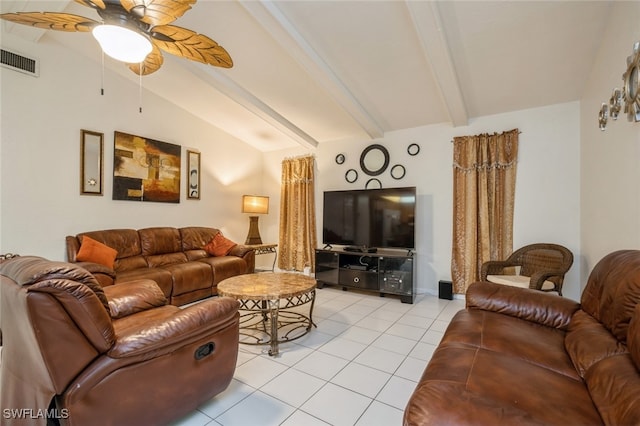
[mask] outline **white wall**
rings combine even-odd
[[[248,229],[248,218],[240,212],[241,194],[257,192],[261,186],[262,154],[250,146],[193,116],[165,100],[145,91],[143,95],[143,114],[139,113],[138,85],[106,69],[105,96],[100,96],[100,66],[52,42],[30,43],[3,35],[2,47],[41,59],[40,77],[36,78],[0,67],[1,89],[0,204],[0,253],[8,252],[37,255],[56,260],[65,260],[64,237],[84,231],[114,228],[139,228],[155,226],[208,226],[220,228],[229,238],[243,243]],[[115,130],[138,135],[182,146],[182,164],[181,203],[174,204],[112,200],[113,134]],[[105,136],[104,196],[79,196],[80,129],[102,132]],[[201,151],[201,200],[187,200],[185,193],[186,148]]]
[[[390,151],[390,167],[401,163],[406,169],[406,176],[400,180],[393,179],[388,171],[379,177],[383,187],[416,186],[418,195],[416,229],[418,291],[437,294],[438,280],[450,280],[452,220],[452,160],[453,148],[450,142],[454,136],[471,135],[486,132],[500,132],[517,128],[521,130],[516,192],[516,202],[514,222],[514,248],[534,242],[554,242],[567,246],[575,254],[576,262],[566,277],[564,294],[576,300],[579,296],[580,245],[579,104],[575,102],[474,119],[470,126],[455,128],[445,124],[389,132],[384,138],[373,141],[347,141],[325,142],[315,152],[318,170],[316,200],[317,208],[318,244],[322,244],[322,192],[327,190],[364,188],[368,177],[360,170],[359,159],[361,151],[372,143],[380,143]],[[272,192],[279,191],[280,163],[284,157],[302,154],[304,150],[289,150],[265,155],[266,185],[272,185]],[[359,172],[358,180],[351,185],[345,181],[344,174],[351,167]],[[417,156],[409,156],[406,150],[410,143],[418,143],[422,149]],[[347,159],[343,165],[336,164],[334,158],[339,153],[344,153]],[[275,216],[268,220],[278,220]]]
[[[585,284],[590,271],[603,256],[614,250],[631,248],[640,249],[640,123],[630,123],[622,112],[617,121],[610,120],[605,132],[598,130],[598,112],[602,102],[608,102],[614,88],[622,88],[622,74],[627,70],[626,59],[632,52],[633,44],[640,40],[640,2],[615,2],[608,27],[581,101],[581,184],[582,200],[581,205],[582,225],[581,232],[583,264],[581,282]]]

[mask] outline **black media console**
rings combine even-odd
[[[414,257],[412,252],[400,254],[396,251],[390,251],[380,250],[374,253],[363,252],[359,253],[337,249],[315,249],[315,276],[320,288],[325,284],[342,286],[344,290],[352,288],[381,293],[379,295],[391,294],[400,296],[402,303],[413,303],[415,298],[414,263]]]

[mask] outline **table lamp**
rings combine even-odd
[[[242,213],[259,214],[267,214],[269,206],[269,197],[263,196],[243,195],[242,202]],[[250,223],[248,234],[245,243],[247,245],[253,245],[262,244],[258,226],[258,216],[253,215],[249,217]]]

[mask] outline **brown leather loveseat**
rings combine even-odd
[[[636,250],[622,250],[606,255],[593,269],[579,303],[553,294],[485,282],[474,283],[469,287],[466,297],[467,308],[456,313],[411,397],[404,414],[404,425],[640,425],[640,251]]]
[[[0,262],[0,322],[3,338],[2,360],[0,364],[1,408],[1,425],[45,425],[48,419],[56,419],[64,425],[162,425],[182,417],[227,388],[233,376],[237,360],[239,332],[238,301],[223,297],[206,300],[183,309],[169,304],[157,284],[149,280],[132,281],[125,286],[116,285],[102,288],[90,273],[76,265],[26,256]]]
[[[76,262],[93,274],[103,287],[115,284],[123,284],[143,278],[151,279],[157,283],[171,303],[179,306],[217,294],[217,284],[224,279],[237,275],[255,272],[255,253],[252,248],[242,245],[235,245],[227,254],[212,256],[204,248],[216,238],[223,236],[218,229],[205,227],[186,227],[182,228],[164,227],[137,229],[118,229],[94,231],[66,237],[67,258],[69,262]],[[94,262],[79,261],[78,256],[85,237],[105,245],[117,252],[112,267]]]

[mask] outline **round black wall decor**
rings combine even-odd
[[[413,143],[408,146],[407,151],[409,155],[413,156],[417,155],[420,151],[420,147],[418,144],[414,143]]]
[[[393,179],[399,180],[402,179],[405,175],[406,174],[406,170],[404,166],[400,164],[396,164],[391,168],[390,173]]]
[[[345,174],[345,180],[349,183],[354,183],[358,178],[358,174],[356,170],[354,169],[349,169]]]
[[[382,188],[382,185],[379,179],[375,178],[370,178],[365,185],[365,189],[378,189]]]
[[[385,147],[379,144],[371,144],[362,151],[360,158],[360,166],[364,173],[370,176],[377,176],[383,173],[387,168],[389,164],[389,152]]]
[[[344,163],[345,161],[345,155],[341,153],[335,157],[335,162],[340,165]]]

